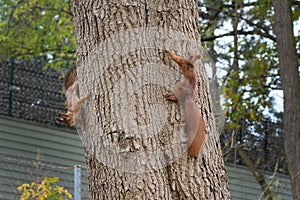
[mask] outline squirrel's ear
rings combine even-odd
[[[195,54],[194,59],[201,59],[203,57],[199,54],[197,55],[196,56]]]
[[[60,122],[63,122],[65,120],[63,118],[59,117],[57,117],[56,120]]]

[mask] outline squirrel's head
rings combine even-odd
[[[73,113],[69,112],[65,113],[66,114],[62,113],[59,113],[57,120],[64,123],[65,124],[69,127],[73,127],[75,124],[74,119],[73,115],[74,117]]]
[[[188,53],[187,61],[188,60],[193,66],[198,59],[202,59],[202,56],[200,54],[196,54],[193,50],[190,50]]]

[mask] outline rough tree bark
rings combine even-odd
[[[284,142],[285,150],[288,162],[288,166],[291,182],[293,194],[293,198],[296,200],[300,199],[300,88],[299,65],[294,35],[293,34],[293,21],[291,7],[291,1],[287,0],[271,0],[274,7],[275,15],[274,31],[276,35],[277,48],[279,60],[280,73],[284,95],[284,112],[283,116],[284,126]]]
[[[169,1],[165,0],[147,0],[139,1],[121,0],[117,1],[91,0],[82,1],[74,0],[75,31],[77,44],[78,78],[81,93],[91,92],[91,96],[84,107],[82,113],[83,125],[80,131],[85,149],[86,162],[88,170],[89,187],[92,199],[230,199],[230,194],[228,190],[228,179],[220,152],[220,144],[218,135],[215,130],[211,98],[209,92],[208,79],[201,61],[196,62],[199,73],[199,97],[197,104],[205,122],[206,134],[207,138],[204,153],[198,158],[188,157],[186,142],[184,135],[181,113],[179,105],[165,100],[164,96],[180,78],[176,65],[169,59],[163,50],[168,49],[182,56],[187,56],[188,49],[200,52],[200,38],[198,32],[198,16],[197,3],[192,0]]]

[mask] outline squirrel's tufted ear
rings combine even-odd
[[[63,122],[63,118],[57,117],[56,120],[60,122]]]

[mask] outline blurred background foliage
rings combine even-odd
[[[76,48],[74,32],[74,27],[72,7],[72,0],[20,0],[16,1],[12,0],[0,0],[0,41],[1,45],[0,50],[0,56],[18,59],[43,59],[47,64],[45,67],[59,68],[64,67],[75,60],[75,54]]]

